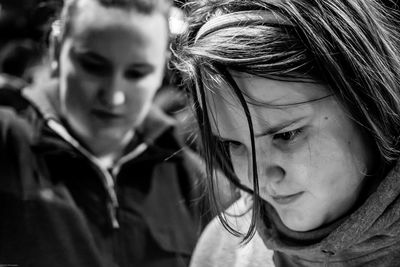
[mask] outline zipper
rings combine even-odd
[[[116,164],[111,168],[110,172],[102,168],[101,165],[97,165],[99,169],[103,171],[104,175],[106,178],[106,183],[107,183],[106,187],[112,200],[111,205],[107,205],[114,230],[119,228],[119,223],[117,219],[117,210],[119,206],[118,200],[115,189],[115,183],[113,177],[116,178],[123,164],[132,159],[138,156],[144,152],[147,148],[147,144],[143,143],[138,146],[131,152],[126,155],[116,162]]]
[[[119,223],[117,217],[117,210],[119,205],[115,189],[115,185],[113,175],[109,171],[103,168],[98,160],[88,151],[81,146],[66,130],[61,124],[54,120],[51,119],[47,121],[47,125],[56,133],[75,148],[93,164],[98,169],[101,174],[102,178],[100,179],[103,185],[106,190],[109,200],[107,204],[107,209],[109,217],[111,221],[112,226],[115,230],[119,228]],[[115,173],[117,174],[119,169]]]
[[[142,143],[138,145],[134,150],[120,158],[114,165],[111,170],[112,175],[115,177],[116,177],[119,172],[122,165],[131,160],[137,157],[141,154],[146,150],[147,150],[148,146],[146,143]]]
[[[62,138],[69,143],[75,148],[93,164],[99,170],[102,175],[101,181],[103,185],[106,190],[110,202],[107,203],[107,209],[111,222],[113,228],[117,230],[120,226],[117,217],[117,212],[119,205],[115,187],[114,177],[118,177],[117,176],[123,164],[129,161],[143,153],[149,146],[145,143],[141,143],[131,152],[122,157],[116,163],[110,172],[102,166],[98,159],[80,145],[78,141],[72,137],[60,123],[53,119],[47,120],[47,125],[56,133]]]
[[[118,229],[119,227],[119,223],[117,217],[117,210],[119,206],[118,200],[115,189],[115,185],[114,180],[112,176],[108,171],[103,169],[100,165],[96,164],[97,160],[94,158],[95,161],[92,161],[99,169],[103,174],[104,179],[102,179],[103,183],[104,184],[109,197],[111,201],[107,203],[107,207],[108,211],[111,221],[111,223],[114,229]],[[89,160],[91,160],[90,157]]]

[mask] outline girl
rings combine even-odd
[[[59,21],[53,25],[52,67],[53,81],[20,91],[2,91],[2,103],[7,106],[0,108],[0,264],[24,266],[153,266],[187,266],[198,234],[199,210],[192,200],[197,197],[193,167],[183,154],[180,144],[174,133],[174,121],[151,105],[162,80],[167,57],[169,33],[167,20],[170,4],[167,0],[142,1],[138,0],[67,0],[64,5]]]
[[[192,97],[197,114],[212,187],[215,167],[221,167],[227,174],[233,184],[252,195],[251,214],[245,212],[247,205],[235,209],[235,218],[223,213],[219,215],[223,225],[234,235],[251,219],[243,240],[248,243],[256,231],[255,240],[248,255],[260,255],[273,251],[273,261],[276,266],[319,266],[324,263],[330,266],[396,266],[400,260],[399,212],[400,208],[400,176],[397,163],[399,157],[400,105],[400,65],[398,24],[392,16],[393,11],[372,0],[251,0],[205,0],[188,3],[189,30],[176,42],[174,64],[181,72]],[[221,262],[235,266],[232,238],[217,233],[214,224],[202,237],[193,260],[193,266],[221,266]],[[258,258],[250,258],[247,266],[269,266]]]

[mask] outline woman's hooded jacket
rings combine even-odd
[[[0,88],[0,263],[18,266],[77,266],[104,267],[121,266],[166,267],[187,266],[199,233],[201,208],[197,200],[202,192],[200,172],[196,172],[196,164],[186,156],[185,151],[176,137],[174,121],[156,108],[152,110],[144,123],[136,132],[134,140],[129,144],[123,157],[111,169],[106,169],[99,164],[94,157],[71,136],[61,122],[58,110],[59,106],[55,97],[57,82],[38,88],[27,88],[22,91],[8,88]]]

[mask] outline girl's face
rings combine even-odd
[[[72,16],[71,28],[61,45],[60,55],[58,59],[59,67],[60,95],[62,113],[73,133],[95,154],[99,155],[121,148],[121,144],[132,134],[133,129],[141,123],[148,112],[154,96],[162,81],[166,56],[168,37],[167,23],[163,14],[156,12],[150,15],[146,15],[130,10],[125,10],[118,8],[105,8],[93,0],[81,0],[78,4],[76,13]]]
[[[260,197],[273,206],[286,226],[295,231],[309,231],[334,220],[345,214],[356,202],[371,160],[371,149],[362,133],[343,108],[323,85],[311,83],[285,82],[262,78],[245,74],[233,73],[235,81],[245,94],[248,102],[254,129],[258,171]],[[237,99],[228,88],[219,88],[216,92],[208,96],[211,120],[216,122],[212,126],[215,135],[219,136],[228,145],[235,172],[243,185],[251,189],[253,177],[250,136],[247,120]],[[329,96],[316,101],[312,101],[326,96]]]

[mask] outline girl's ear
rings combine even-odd
[[[58,77],[59,73],[59,60],[61,45],[60,35],[60,31],[59,29],[55,29],[54,26],[57,23],[53,23],[52,30],[49,37],[49,56],[51,64],[50,69],[51,74],[50,72],[51,77]]]

